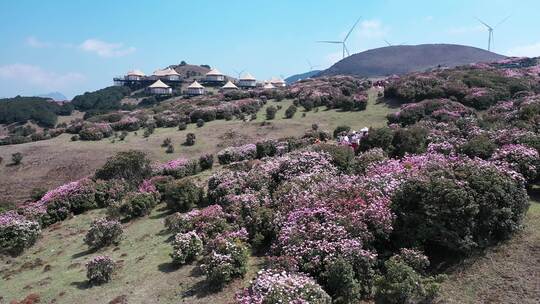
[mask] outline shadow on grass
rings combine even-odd
[[[203,298],[213,294],[221,291],[223,287],[210,284],[207,280],[202,280],[193,285],[192,288],[189,289],[183,292],[182,295],[183,298],[194,297],[199,298]]]
[[[76,259],[87,255],[95,252],[96,251],[92,249],[88,249],[83,251],[82,251],[78,253],[73,254],[72,257],[74,259]]]
[[[92,286],[89,281],[85,280],[86,281],[73,282],[69,284],[72,286],[74,286],[81,290],[85,290],[91,288]]]
[[[166,262],[158,265],[158,270],[164,273],[170,273],[175,271],[179,269],[179,266],[171,262]]]

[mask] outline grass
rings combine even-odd
[[[177,303],[181,302],[192,303],[229,303],[238,289],[246,285],[260,267],[260,258],[251,258],[248,275],[243,279],[238,279],[221,291],[212,293],[204,282],[204,276],[195,264],[177,268],[171,264],[169,254],[172,250],[167,240],[172,236],[164,231],[163,219],[166,214],[161,205],[149,217],[136,220],[124,225],[124,237],[119,246],[107,248],[97,252],[89,252],[83,241],[84,236],[93,219],[103,216],[105,210],[96,210],[77,216],[46,229],[37,244],[17,259],[5,258],[0,268],[0,294],[6,302],[15,299],[21,300],[30,293],[40,294],[42,303],[106,303],[120,296],[126,296],[130,303]],[[86,276],[85,263],[97,255],[110,255],[120,266],[111,282],[100,286],[88,286]]]
[[[284,114],[287,107],[291,104],[293,100],[269,101],[266,106],[258,112],[256,120],[248,122],[235,119],[230,121],[220,120],[207,122],[201,129],[190,123],[187,130],[179,131],[175,128],[157,128],[149,138],[142,137],[144,131],[130,132],[124,141],[110,138],[99,141],[70,141],[71,134],[63,134],[56,138],[49,140],[17,145],[3,146],[0,150],[0,156],[4,160],[0,167],[0,202],[23,202],[28,198],[32,189],[38,187],[48,189],[92,174],[95,169],[103,165],[107,158],[118,152],[133,149],[141,150],[147,153],[152,161],[165,161],[183,156],[193,158],[205,153],[214,153],[228,146],[253,142],[267,138],[277,138],[291,136],[300,136],[316,122],[321,129],[332,131],[337,125],[346,124],[356,129],[366,126],[380,127],[386,124],[386,114],[393,110],[383,103],[376,103],[376,91],[371,91],[367,110],[358,112],[346,112],[335,110],[325,110],[322,106],[318,112],[309,111],[304,118],[301,106],[293,119],[285,119]],[[265,126],[260,125],[265,119],[265,108],[271,105],[281,105],[282,109],[277,112],[275,119]],[[171,138],[176,152],[168,155],[161,145],[165,138]],[[195,133],[197,139],[195,145],[189,147],[181,145],[189,132]],[[24,157],[21,165],[11,167],[11,154],[21,152]]]

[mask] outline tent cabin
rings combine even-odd
[[[139,81],[144,79],[145,75],[142,71],[135,69],[137,70],[130,71],[129,70],[125,76],[125,80],[134,81]]]
[[[255,88],[256,86],[256,80],[251,74],[247,73],[239,79],[237,83],[238,86],[244,88]]]
[[[208,82],[224,82],[225,80],[225,75],[220,72],[219,70],[214,68],[207,73],[205,75],[205,81]]]
[[[277,88],[281,87],[285,87],[286,85],[285,81],[281,78],[272,78],[270,81],[270,82],[273,86]]]
[[[147,90],[152,94],[159,95],[168,94],[172,94],[172,88],[158,79],[158,80],[149,86],[148,86]]]
[[[153,73],[153,77],[154,79],[158,79],[172,81],[179,81],[180,79],[180,74],[177,73],[174,69],[170,68],[167,68],[163,70],[158,70]]]
[[[191,96],[203,95],[205,93],[205,89],[204,86],[203,86],[196,81],[195,81],[187,87],[187,94]]]
[[[265,90],[270,90],[275,89],[275,87],[271,82],[269,82],[267,83],[263,86],[264,91]]]
[[[221,87],[221,91],[232,91],[240,89],[234,84],[230,81],[228,81],[225,85]]]

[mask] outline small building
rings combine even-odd
[[[267,82],[263,87],[264,90],[270,90],[275,89],[275,87],[271,82]]]
[[[129,71],[125,76],[125,80],[132,81],[141,81],[146,76],[142,71],[135,69],[137,70]]]
[[[270,82],[273,86],[278,88],[281,87],[285,87],[286,85],[285,81],[281,78],[280,77],[276,78],[272,78]]]
[[[172,81],[179,81],[180,79],[180,74],[175,71],[175,70],[171,68],[167,68],[163,70],[158,70],[153,73],[153,77],[154,79],[158,79]]]
[[[244,88],[255,88],[256,86],[256,78],[249,73],[247,73],[239,79],[237,83],[238,86]]]
[[[168,94],[172,94],[172,88],[158,79],[158,80],[149,86],[148,87],[147,89],[151,94],[160,95]]]
[[[205,81],[208,82],[224,82],[225,80],[225,75],[220,72],[219,70],[214,68],[207,73],[205,75]]]
[[[204,86],[203,86],[196,81],[195,81],[187,87],[187,94],[191,96],[203,95],[205,93],[205,89]]]
[[[239,88],[234,84],[230,81],[228,81],[225,85],[221,87],[221,90],[224,91],[229,91],[238,90]]]

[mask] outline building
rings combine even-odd
[[[148,86],[147,90],[152,94],[160,95],[167,94],[172,94],[172,88],[158,79],[158,80],[149,86]]]
[[[152,77],[157,80],[158,79],[170,81],[179,81],[180,79],[180,74],[177,73],[174,69],[170,68],[167,68],[163,70],[158,70],[154,72]]]
[[[205,93],[205,89],[204,86],[203,86],[196,81],[195,80],[192,84],[187,87],[187,94],[191,96],[203,95]]]
[[[263,89],[268,90],[275,89],[275,86],[270,82],[266,83],[263,87]]]
[[[270,82],[273,86],[278,88],[281,87],[285,87],[286,85],[285,81],[281,78],[280,77],[278,78],[272,78],[272,80]]]
[[[239,79],[237,83],[238,86],[244,88],[255,88],[256,86],[256,81],[255,77],[248,73],[245,74]]]
[[[238,90],[239,88],[234,84],[230,81],[228,81],[225,85],[221,87],[221,90],[224,91],[229,91]]]
[[[206,73],[205,77],[205,81],[208,82],[224,82],[225,80],[225,75],[220,72],[219,70],[214,68],[207,73]]]
[[[146,75],[141,71],[136,69],[137,70],[130,71],[125,75],[124,79],[130,81],[139,81],[143,80]]]

